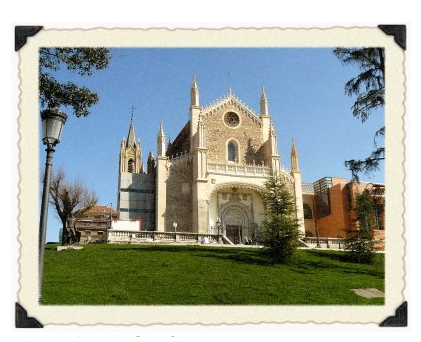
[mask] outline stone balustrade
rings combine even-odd
[[[209,243],[222,243],[221,238],[222,234],[199,233],[181,232],[169,232],[147,231],[132,231],[112,230],[108,230],[108,243],[129,243],[133,244],[145,242],[170,242],[193,243],[201,243],[204,237],[208,238]]]
[[[207,163],[207,169],[208,173],[225,174],[243,175],[247,176],[262,177],[266,177],[270,176],[272,172],[270,168],[265,166],[255,165],[244,165],[225,163]]]

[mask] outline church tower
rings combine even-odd
[[[295,144],[294,139],[292,139],[291,156],[291,174],[294,179],[294,188],[296,208],[297,217],[299,225],[299,229],[300,233],[304,235],[305,233],[304,221],[303,208],[302,182],[301,175],[301,171],[299,168],[298,160],[298,156]]]
[[[153,172],[146,174],[142,159],[141,145],[139,140],[136,141],[133,117],[132,116],[127,138],[124,136],[120,146],[119,163],[119,169],[118,192],[117,207],[120,220],[140,220],[142,230],[155,230],[155,204],[154,200],[155,186],[155,177]],[[153,164],[148,158],[148,170]]]
[[[144,173],[144,168],[142,162],[142,157],[140,141],[138,140],[136,143],[135,136],[134,125],[132,116],[127,139],[123,138],[120,148],[120,158],[119,167],[120,173],[124,172],[133,173],[138,173],[136,174]]]

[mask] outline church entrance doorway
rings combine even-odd
[[[242,238],[243,233],[242,231],[242,227],[240,226],[230,225],[226,225],[226,234],[225,234],[228,239],[235,244],[241,244],[243,239]]]
[[[250,212],[248,208],[244,205],[238,202],[234,203],[231,202],[227,204],[222,206],[219,214],[221,218],[222,223],[225,229],[225,234],[228,239],[235,244],[243,244],[245,236],[244,235],[244,231],[249,226],[250,220]]]

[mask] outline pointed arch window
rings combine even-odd
[[[128,164],[128,171],[129,173],[133,173],[134,171],[134,161],[133,159],[129,159]]]
[[[303,204],[304,218],[305,219],[312,219],[313,217],[312,209],[311,209],[310,205],[309,205],[305,203]]]
[[[228,144],[227,148],[228,150],[228,162],[230,162],[235,163],[237,159],[237,149],[236,144],[232,141],[231,140]]]

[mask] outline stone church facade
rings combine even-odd
[[[155,157],[151,151],[148,156],[146,170],[143,164],[140,142],[135,140],[134,126],[132,118],[127,139],[123,138],[120,150],[118,193],[118,211],[121,219],[142,219],[142,230],[152,230],[166,232],[174,231],[174,222],[177,222],[177,232],[214,233],[217,226],[223,227],[227,237],[241,243],[247,238],[248,229],[266,219],[265,207],[261,196],[267,176],[278,175],[287,183],[296,202],[296,216],[300,223],[300,231],[304,236],[305,230],[304,225],[302,185],[297,153],[294,142],[291,149],[291,169],[282,168],[278,151],[276,131],[268,109],[268,101],[263,87],[260,100],[260,113],[256,114],[230,91],[227,95],[205,107],[200,106],[198,82],[193,78],[191,89],[190,118],[173,142],[166,142],[163,123],[160,124],[157,139],[157,152]]]

